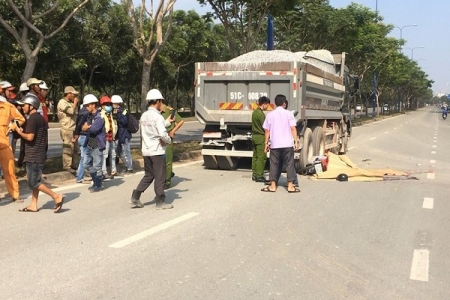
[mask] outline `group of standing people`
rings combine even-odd
[[[102,191],[102,181],[108,178],[113,178],[117,174],[116,159],[120,157],[126,166],[125,173],[134,173],[130,145],[132,134],[129,129],[129,123],[134,121],[124,104],[120,95],[103,96],[99,99],[93,94],[84,95],[80,108],[79,92],[72,86],[65,86],[64,95],[57,105],[57,114],[60,125],[60,133],[63,143],[62,160],[63,168],[76,175],[76,183],[83,183],[86,169],[92,179],[92,185],[88,188],[92,193]],[[48,142],[48,112],[46,99],[48,87],[44,81],[31,78],[21,85],[19,95],[13,94],[15,89],[7,82],[0,82],[0,129],[0,161],[8,191],[14,202],[25,202],[20,198],[18,182],[15,173],[15,164],[13,147],[15,139],[21,139],[21,153],[18,163],[25,165],[28,185],[32,192],[31,204],[19,210],[23,212],[39,212],[38,201],[39,191],[48,194],[55,202],[55,214],[61,210],[66,196],[54,192],[41,181],[44,164],[47,158]],[[142,137],[142,153],[144,160],[145,175],[132,193],[130,202],[138,207],[143,207],[139,196],[154,182],[156,196],[155,200],[157,209],[173,208],[172,204],[165,203],[165,190],[171,187],[171,179],[175,175],[172,170],[173,152],[172,144],[175,133],[182,125],[183,121],[177,112],[164,104],[164,98],[159,90],[153,89],[147,93],[148,109],[141,115],[140,126]],[[109,159],[110,175],[107,170],[107,157]],[[79,152],[80,159],[75,158]]]
[[[258,100],[258,108],[252,113],[252,141],[253,147],[252,170],[252,180],[258,182],[263,182],[269,185],[260,190],[264,192],[275,192],[276,190],[283,166],[285,166],[287,174],[287,191],[290,193],[297,193],[301,191],[297,188],[298,182],[294,161],[294,151],[299,150],[299,139],[297,133],[295,117],[291,111],[287,110],[288,102],[284,95],[277,95],[275,98],[275,110],[269,112],[266,117],[264,112],[270,105],[270,99],[264,96]],[[269,181],[264,178],[264,170],[267,158],[267,154],[270,150],[269,163],[270,161],[269,174]]]
[[[62,161],[64,169],[76,175],[76,183],[84,183],[86,169],[89,173],[92,183],[89,189],[92,193],[102,191],[102,181],[111,178],[118,174],[116,164],[116,156],[121,157],[126,167],[125,173],[133,173],[133,166],[130,145],[132,134],[128,129],[129,117],[129,112],[125,109],[122,97],[118,95],[109,96],[105,95],[99,99],[91,93],[84,96],[81,107],[79,107],[79,93],[72,85],[64,88],[64,96],[57,104],[57,114],[61,127],[60,132],[63,143]],[[107,168],[107,159],[109,159],[110,173]],[[80,158],[76,158],[79,152]]]
[[[41,182],[48,144],[48,120],[43,116],[44,112],[42,108],[45,103],[48,88],[44,82],[34,78],[29,78],[26,83],[20,86],[20,91],[24,97],[19,97],[13,93],[15,89],[9,82],[2,82],[0,92],[2,95],[0,99],[0,138],[0,163],[4,172],[5,180],[8,191],[14,202],[24,202],[19,196],[19,188],[15,172],[14,153],[12,147],[14,136],[14,132],[21,140],[21,153],[19,159],[18,164],[25,164],[28,186],[32,191],[31,204],[19,210],[22,212],[38,212],[39,210],[37,205],[39,193],[43,192],[49,195],[55,202],[54,212],[57,213],[61,211],[65,197],[63,194],[57,194]],[[9,92],[5,93],[4,89]]]

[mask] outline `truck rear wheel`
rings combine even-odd
[[[295,163],[296,170],[299,174],[301,172],[300,171],[306,167],[310,160],[313,156],[314,149],[313,148],[313,143],[312,132],[310,128],[306,128],[304,134],[303,139],[303,143],[301,151],[299,160]]]
[[[317,155],[323,156],[325,153],[325,140],[323,128],[319,126],[318,126],[316,127],[315,127],[312,135],[313,145],[313,155],[315,156],[319,156]]]

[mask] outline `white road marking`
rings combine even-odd
[[[390,132],[387,131],[383,133],[387,134]]]
[[[430,160],[431,165],[432,164],[435,164],[436,162],[436,160]]]
[[[402,124],[399,126],[402,127],[404,125]]]
[[[182,222],[192,218],[200,214],[200,213],[196,212],[193,212],[189,213],[154,227],[139,233],[123,240],[110,245],[108,246],[111,248],[122,248],[130,244],[145,238],[156,233],[175,225]]]
[[[435,173],[427,173],[427,179],[435,179]]]
[[[432,148],[437,148],[437,145],[433,145]]]
[[[377,138],[378,137],[373,137],[368,140],[373,140]]]
[[[425,197],[423,203],[423,208],[428,209],[433,209],[434,204],[434,200],[433,198],[429,198]]]
[[[411,269],[410,275],[410,279],[413,280],[424,281],[428,281],[429,275],[429,250],[425,249],[415,249],[414,251]]]
[[[397,129],[395,126],[394,130]]]
[[[431,154],[436,154],[436,151],[431,151]]]
[[[346,150],[352,150],[356,148],[354,145],[353,147],[350,147]]]

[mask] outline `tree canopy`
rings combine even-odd
[[[383,18],[370,8],[353,3],[346,7],[337,9],[331,6],[328,0],[198,0],[199,4],[209,7],[210,12],[202,16],[195,11],[173,11],[174,0],[161,0],[153,7],[134,6],[133,1],[127,0],[119,3],[110,0],[56,1],[7,0],[0,4],[0,24],[5,30],[0,30],[0,44],[3,54],[0,58],[0,79],[12,82],[17,86],[31,76],[43,79],[51,86],[50,96],[55,100],[59,98],[65,85],[78,86],[83,93],[112,94],[117,93],[122,95],[132,109],[139,111],[146,91],[154,87],[161,89],[171,105],[176,107],[189,106],[194,90],[194,63],[201,61],[225,61],[249,51],[266,49],[267,17],[269,13],[274,17],[274,48],[297,52],[315,49],[326,49],[334,53],[346,52],[346,63],[351,73],[359,76],[361,83],[361,101],[367,101],[373,97],[373,74],[378,78],[376,96],[379,102],[395,106],[399,98],[409,108],[414,108],[432,98],[431,86],[433,82],[415,61],[402,54],[400,50],[404,42],[388,36],[395,26],[383,22]]]

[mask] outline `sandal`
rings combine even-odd
[[[270,186],[267,186],[261,189],[262,192],[276,192],[276,190],[272,190],[271,191]]]
[[[296,188],[293,190],[288,190],[288,193],[297,193],[301,192],[300,189]]]
[[[61,199],[61,201],[56,204],[54,209],[54,213],[56,213],[60,212],[64,203],[65,198],[64,194]]]
[[[31,210],[27,207],[26,207],[22,209],[19,209],[19,212],[39,212],[39,209],[35,210]]]

